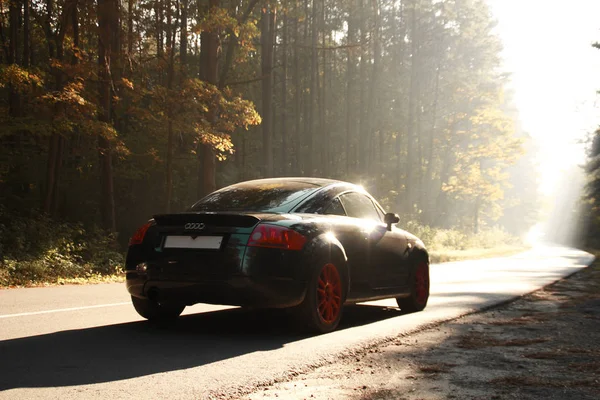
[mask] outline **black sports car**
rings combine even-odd
[[[137,231],[131,239],[126,261],[126,282],[134,307],[141,316],[151,320],[164,320],[178,317],[187,304],[206,303],[271,308],[294,307],[303,323],[314,332],[329,332],[338,327],[344,304],[395,297],[400,309],[411,312],[424,310],[429,296],[429,258],[423,243],[415,236],[394,226],[399,220],[396,214],[384,212],[381,206],[360,186],[338,181],[313,178],[277,178],[249,181],[229,186],[209,194],[183,213],[157,215]]]

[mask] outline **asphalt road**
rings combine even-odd
[[[229,398],[335,360],[361,349],[400,335],[514,298],[571,274],[588,265],[594,257],[579,250],[553,247],[540,247],[513,257],[432,265],[432,294],[428,308],[422,313],[402,314],[391,299],[347,308],[339,330],[328,335],[308,336],[292,332],[290,318],[282,313],[246,311],[235,308],[201,305],[189,307],[177,323],[169,327],[154,326],[142,320],[133,310],[123,284],[115,284],[0,290],[0,399],[75,398],[120,398],[168,399]]]

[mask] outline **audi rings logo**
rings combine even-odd
[[[184,225],[184,229],[189,230],[201,230],[205,228],[205,224],[203,223],[188,223]]]

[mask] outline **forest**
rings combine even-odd
[[[155,213],[182,211],[214,189],[244,180],[278,176],[319,176],[360,183],[378,198],[384,207],[401,215],[400,226],[454,229],[475,234],[488,228],[520,236],[536,219],[536,180],[528,135],[522,131],[507,85],[511,76],[502,70],[501,42],[494,33],[495,22],[485,0],[0,0],[0,281],[16,271],[33,280],[49,268],[58,276],[62,268],[91,268],[103,273],[117,271],[130,235]]]

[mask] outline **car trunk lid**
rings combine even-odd
[[[154,215],[155,225],[152,230],[152,242],[155,258],[153,271],[151,278],[166,280],[202,280],[211,279],[220,280],[241,273],[243,258],[249,237],[255,227],[261,220],[259,215],[240,213],[178,213]]]

